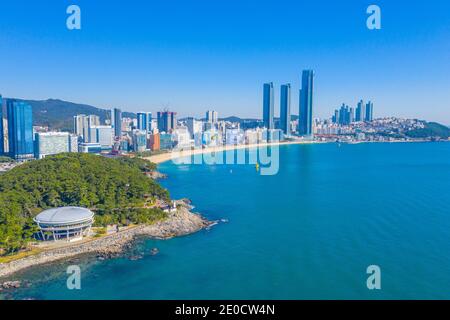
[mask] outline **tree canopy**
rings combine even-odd
[[[40,211],[50,208],[65,206],[80,206],[88,208],[96,212],[97,225],[105,225],[111,223],[117,223],[121,224],[150,222],[165,216],[161,210],[145,206],[157,199],[169,201],[168,191],[142,173],[155,169],[155,165],[145,160],[137,158],[123,158],[113,159],[89,154],[73,153],[67,153],[47,157],[43,159],[23,164],[0,176],[0,249],[5,253],[14,252],[21,248],[31,240],[36,228],[32,220]]]

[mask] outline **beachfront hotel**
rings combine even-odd
[[[64,240],[71,242],[80,240],[90,232],[94,219],[94,213],[88,209],[79,207],[61,207],[46,210],[42,212],[34,218],[34,222],[38,224],[39,230],[40,240],[47,241],[51,240],[55,241],[60,240]]]

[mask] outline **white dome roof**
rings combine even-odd
[[[46,210],[37,215],[34,219],[35,222],[42,224],[69,224],[86,221],[92,219],[94,215],[94,213],[88,209],[79,207],[63,207],[59,208],[55,208]]]

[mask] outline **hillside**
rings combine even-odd
[[[12,253],[25,246],[30,240],[32,235],[36,230],[32,218],[44,209],[62,206],[80,206],[95,209],[97,225],[103,225],[117,223],[125,225],[131,223],[147,223],[161,218],[165,215],[161,210],[144,208],[144,204],[153,203],[155,199],[169,200],[169,193],[153,180],[142,173],[155,168],[153,164],[141,159],[111,159],[94,155],[73,153],[56,155],[24,164],[13,169],[0,177],[0,253]]]
[[[110,119],[110,110],[101,109],[90,105],[73,103],[71,102],[55,99],[41,100],[22,100],[18,99],[16,100],[28,102],[33,108],[33,124],[37,126],[48,126],[54,130],[58,130],[73,131],[73,116],[80,114],[90,115],[91,114],[99,116],[103,124],[106,119]],[[124,112],[122,116],[134,118],[137,116],[133,113]]]
[[[434,122],[425,122],[425,128],[421,129],[412,130],[407,132],[406,133],[407,136],[413,138],[426,138],[433,137],[437,138],[448,139],[450,136],[450,128],[441,124]]]

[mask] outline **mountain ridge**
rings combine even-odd
[[[33,125],[38,126],[47,126],[52,130],[56,130],[73,131],[73,117],[78,114],[95,115],[99,116],[102,123],[111,117],[111,110],[99,108],[88,104],[77,103],[58,99],[50,98],[46,100],[38,100],[24,99],[8,98],[29,103],[33,109]],[[129,112],[122,112],[124,117],[136,118],[136,114]]]

